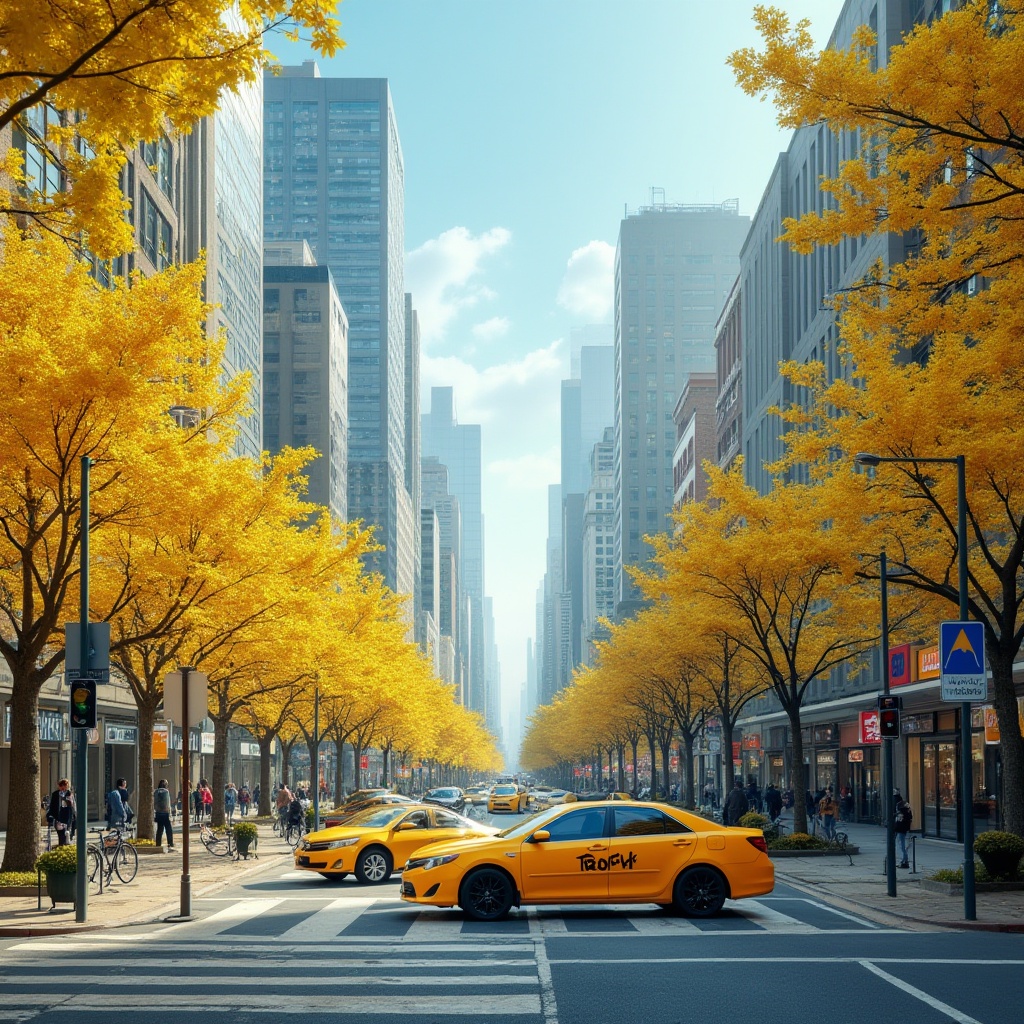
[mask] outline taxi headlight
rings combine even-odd
[[[452,862],[460,856],[456,854],[454,855],[449,855],[411,860],[406,864],[406,870],[417,869],[430,870],[437,867]]]
[[[342,839],[329,842],[324,845],[324,849],[338,849],[351,846],[359,842],[358,837],[354,837],[352,838]]]

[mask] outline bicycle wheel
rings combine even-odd
[[[291,848],[296,848],[302,837],[303,833],[302,827],[298,825],[289,826],[285,835],[286,841]]]
[[[87,848],[87,887],[89,894],[94,895],[100,893],[101,885],[102,873],[104,869],[103,859],[99,850],[95,847],[91,846]]]
[[[114,867],[119,879],[126,884],[132,881],[136,875],[138,867],[138,854],[135,848],[129,844],[122,844],[115,853],[114,862]]]

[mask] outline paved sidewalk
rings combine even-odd
[[[849,858],[840,856],[779,858],[775,859],[776,877],[824,900],[866,915],[882,923],[901,926],[941,927],[1024,932],[1024,891],[998,893],[976,892],[976,921],[965,921],[963,894],[952,895],[924,890],[922,880],[940,868],[960,868],[963,858],[963,845],[938,840],[915,838],[915,860],[909,869],[897,869],[897,897],[888,897],[885,869],[885,829],[872,824],[844,824],[852,843],[860,848],[860,853]]]
[[[80,924],[75,921],[75,907],[69,904],[60,904],[51,912],[44,881],[41,911],[36,896],[0,897],[0,936],[62,934],[150,922],[178,914],[180,909],[182,859],[180,851],[181,835],[176,823],[176,852],[163,854],[140,854],[138,872],[131,884],[122,884],[115,878],[113,886],[101,895],[89,895],[87,921]],[[201,844],[196,827],[190,831],[190,862],[191,892],[193,900],[260,872],[283,867],[292,852],[283,839],[273,834],[270,823],[259,824],[258,859],[236,861],[232,858],[212,856]],[[0,834],[0,853],[4,837]]]

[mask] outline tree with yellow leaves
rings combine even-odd
[[[284,28],[290,39],[307,29],[314,49],[330,57],[343,45],[335,12],[337,0],[251,0],[241,5],[224,0],[5,0],[0,5],[0,130],[17,123],[26,133],[32,130],[25,114],[45,103],[60,113],[61,124],[47,131],[50,158],[58,161],[67,183],[55,193],[0,193],[0,211],[20,218],[31,217],[48,229],[85,238],[89,249],[106,259],[132,247],[132,227],[125,219],[118,178],[128,150],[143,140],[157,140],[163,132],[187,133],[198,119],[214,113],[223,90],[236,90],[257,81],[270,57],[263,40],[269,30]],[[8,171],[19,172],[9,161]]]
[[[839,298],[843,376],[832,382],[820,365],[786,367],[790,379],[810,392],[804,408],[787,410],[787,418],[802,429],[791,431],[785,465],[807,464],[843,496],[835,505],[844,524],[862,515],[877,517],[902,585],[956,609],[958,601],[955,468],[933,466],[916,459],[966,457],[970,616],[985,625],[986,648],[1001,736],[1004,816],[1009,830],[1024,836],[1024,740],[1020,728],[1012,668],[1024,640],[1024,431],[1021,420],[1024,314],[1024,15],[1018,7],[976,1],[918,28],[889,52],[885,68],[873,69],[871,33],[862,29],[851,52],[815,54],[804,25],[791,26],[783,14],[766,8],[757,15],[765,46],[733,55],[741,86],[751,93],[773,93],[784,125],[825,121],[833,131],[858,132],[863,152],[840,168],[838,179],[821,183],[833,200],[824,214],[786,223],[786,239],[799,253],[855,236],[891,231],[907,233],[913,245],[905,262],[873,275]],[[871,475],[849,474],[851,456],[859,450],[902,460]]]

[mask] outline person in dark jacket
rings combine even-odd
[[[773,783],[769,783],[765,791],[764,798],[765,809],[771,820],[777,819],[781,813],[783,804],[782,796],[779,790],[775,787]]]
[[[735,825],[748,809],[748,802],[739,779],[735,779],[733,787],[723,806],[723,825]]]
[[[901,859],[896,867],[903,868],[909,868],[907,845],[907,836],[911,829],[913,816],[912,809],[908,803],[898,791],[895,795],[894,831],[898,842]]]
[[[46,817],[48,824],[56,830],[58,839],[58,845],[67,845],[73,833],[76,825],[76,807],[74,797],[70,790],[69,782],[65,777],[58,781],[58,787],[51,795]]]

